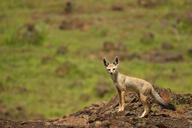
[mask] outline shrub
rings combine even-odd
[[[46,36],[46,33],[43,27],[44,26],[36,26],[32,24],[25,24],[27,25],[23,25],[19,27],[17,27],[10,32],[9,33],[7,38],[6,39],[5,43],[9,45],[41,45]]]

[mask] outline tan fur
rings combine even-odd
[[[142,79],[137,78],[133,77],[127,76],[118,72],[118,58],[116,57],[114,62],[111,64],[109,64],[106,60],[106,59],[103,60],[107,71],[111,76],[112,79],[118,92],[119,98],[119,110],[117,111],[124,111],[125,103],[125,95],[126,91],[132,91],[138,94],[142,103],[143,103],[144,107],[144,111],[140,117],[140,118],[144,117],[149,113],[150,109],[149,105],[147,101],[147,100],[151,95],[161,104],[166,105],[166,104],[161,97],[157,94],[153,88],[153,86],[148,82]]]

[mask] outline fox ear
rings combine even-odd
[[[119,63],[118,55],[117,57],[116,55],[114,62],[113,63],[114,65],[118,65]]]
[[[105,67],[107,67],[109,64],[105,58],[103,58],[103,62]]]

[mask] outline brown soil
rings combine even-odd
[[[121,42],[113,42],[108,41],[104,42],[103,46],[98,53],[98,51],[91,51],[90,55],[89,56],[90,59],[103,59],[104,55],[107,59],[112,60],[114,59],[114,56],[118,56],[120,60],[123,60],[121,61],[128,59],[126,60],[130,60],[136,58],[140,59],[140,55],[136,53],[130,53],[127,49],[127,45],[126,47],[125,43]]]
[[[177,61],[175,62],[183,61],[183,59],[184,59],[182,54],[178,53],[171,52],[167,51],[150,51],[150,52],[143,56],[142,55],[142,60],[144,60],[152,62],[166,62]]]
[[[155,88],[160,95],[169,103],[171,98],[173,103],[178,106],[176,111],[172,111],[164,109],[155,103],[151,104],[152,110],[147,117],[141,119],[137,117],[143,112],[143,107],[137,96],[133,93],[128,93],[126,97],[126,106],[124,112],[117,112],[118,106],[118,99],[117,95],[112,98],[109,102],[102,102],[96,103],[84,108],[77,112],[63,117],[58,119],[50,120],[25,121],[17,121],[0,119],[0,128],[45,128],[71,128],[76,127],[78,128],[83,127],[114,128],[122,128],[126,127],[137,128],[192,128],[192,94],[175,94],[170,91],[170,89],[163,89]],[[149,102],[152,103],[153,99],[150,99]]]
[[[175,62],[180,62],[185,60],[184,55],[178,52],[173,52],[169,50],[174,48],[174,46],[166,42],[162,43],[162,48],[163,50],[150,51],[145,53],[146,54],[141,55],[137,53],[131,53],[127,50],[127,46],[124,43],[120,42],[112,43],[114,42],[104,42],[103,46],[100,50],[99,52],[92,51],[89,56],[92,59],[103,59],[102,57],[104,56],[110,60],[113,60],[114,58],[114,56],[118,56],[122,61],[125,60],[129,60],[134,59],[136,58],[141,60],[146,61],[157,63]],[[188,51],[188,55],[191,56],[192,56],[192,51],[189,47]],[[154,38],[153,37],[150,33],[149,36],[150,38]],[[144,42],[151,42],[149,41],[141,41]],[[149,40],[153,40],[151,39],[146,39]]]
[[[81,20],[77,18],[74,19],[70,20],[63,20],[59,26],[59,29],[64,30],[70,30],[74,29],[87,30],[90,28],[91,25],[92,24]]]

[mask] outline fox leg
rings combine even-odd
[[[121,92],[122,102],[122,109],[120,110],[124,111],[125,103],[125,91],[123,91]]]
[[[149,110],[149,105],[147,101],[147,99],[148,97],[142,94],[140,94],[140,98],[142,103],[143,103],[144,107],[144,111],[141,116],[138,117],[142,118],[145,117],[149,112],[150,108]]]
[[[118,90],[119,101],[119,105],[118,112],[121,111],[122,105],[122,101],[121,92],[118,88],[117,90]]]

